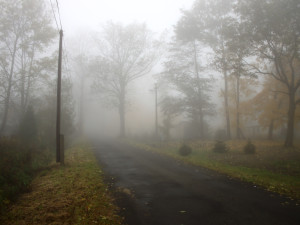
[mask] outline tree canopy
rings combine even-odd
[[[145,75],[150,72],[158,57],[158,53],[159,43],[155,40],[145,24],[133,23],[125,26],[118,23],[108,22],[103,28],[97,41],[99,47],[98,56],[94,61],[93,65],[94,75],[94,82],[93,89],[101,94],[101,99],[118,109],[120,117],[120,136],[125,137],[125,119],[128,85],[132,82],[140,77]]]

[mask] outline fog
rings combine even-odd
[[[28,106],[36,105],[33,109],[41,121],[46,110],[52,117],[55,111],[55,84],[58,58],[59,30],[63,31],[62,44],[62,129],[70,136],[90,135],[102,137],[129,137],[144,136],[149,138],[155,136],[160,140],[183,139],[214,139],[217,133],[223,133],[228,139],[267,138],[275,138],[285,139],[286,145],[292,145],[294,137],[299,135],[299,115],[298,102],[299,90],[298,58],[293,55],[292,41],[276,30],[277,26],[271,23],[266,25],[275,30],[266,34],[262,25],[256,21],[256,3],[247,4],[243,1],[221,1],[169,0],[161,1],[119,0],[101,1],[91,0],[81,1],[77,0],[47,1],[38,4],[34,0],[26,2],[20,9],[12,3],[10,10],[21,18],[12,18],[3,16],[2,41],[3,57],[1,67],[3,81],[1,87],[1,113],[2,119],[1,132],[5,135],[15,135]],[[274,55],[279,49],[280,43],[285,46],[286,52],[281,52],[280,61],[274,60]],[[273,45],[267,45],[269,39],[263,39],[267,35],[274,36]],[[263,15],[271,17],[276,21],[278,17],[272,17],[273,13],[265,6],[269,14]],[[37,26],[22,24],[21,20],[28,20],[28,24],[40,24]],[[21,25],[11,30],[9,24],[19,24]],[[254,30],[260,30],[261,34],[256,35]],[[54,129],[49,123],[49,132]],[[285,31],[294,33],[293,29]],[[4,0],[3,9],[7,5]],[[12,58],[4,58],[10,54]],[[248,9],[254,9],[252,14]],[[19,15],[17,10],[23,10]],[[44,126],[39,132],[43,133]]]
[[[60,1],[61,15],[64,27],[65,33],[70,35],[75,34],[79,30],[98,30],[101,24],[107,21],[121,22],[127,24],[134,22],[145,23],[149,26],[150,29],[156,32],[163,32],[165,29],[172,30],[172,26],[175,25],[180,16],[180,9],[186,9],[192,5],[193,1],[191,0],[166,0],[162,1],[156,0],[151,1],[145,0],[130,0],[126,1],[118,0],[106,0],[102,1],[92,0],[65,0]]]
[[[82,54],[92,54],[95,50],[93,41],[95,33],[99,32],[104,24],[108,21],[112,21],[126,25],[134,22],[141,23],[145,23],[154,35],[158,37],[162,35],[165,40],[170,38],[173,33],[173,28],[181,14],[180,10],[189,8],[193,1],[133,1],[91,1],[61,1],[60,5],[61,17],[64,22],[64,35],[66,46],[65,50],[70,58],[74,55],[79,54],[79,48]],[[142,134],[150,136],[155,130],[154,119],[155,103],[154,94],[155,74],[159,73],[162,69],[161,62],[157,62],[154,66],[151,72],[140,78],[131,85],[129,95],[129,102],[130,106],[126,114],[126,132],[131,135]],[[115,137],[119,135],[119,117],[115,110],[105,106],[101,102],[97,97],[92,97],[89,84],[87,84],[85,94],[88,100],[85,104],[85,120],[84,129],[88,136],[97,136],[98,133],[101,137]],[[76,71],[71,69],[71,73],[74,80],[74,98],[78,99],[79,88],[76,84]]]
[[[156,225],[177,224],[299,224],[300,173],[300,0],[7,0],[0,0],[0,224],[152,224]]]
[[[141,136],[149,137],[155,135],[162,139],[166,139],[163,129],[165,128],[166,118],[173,118],[167,133],[171,132],[170,138],[176,139],[193,138],[197,137],[210,139],[214,137],[217,131],[223,130],[229,137],[246,138],[266,137],[273,129],[268,124],[262,123],[262,112],[253,113],[256,107],[249,106],[258,94],[263,91],[263,84],[267,78],[260,69],[263,64],[268,71],[272,71],[272,63],[264,59],[259,67],[254,66],[257,55],[251,55],[250,50],[232,45],[235,41],[224,31],[217,24],[203,29],[210,29],[210,35],[214,32],[223,32],[229,52],[236,48],[234,55],[241,51],[245,55],[240,56],[246,63],[241,61],[239,75],[235,75],[234,63],[229,71],[224,72],[224,65],[220,64],[220,59],[226,55],[220,54],[220,47],[213,36],[206,40],[196,36],[197,40],[195,44],[196,70],[192,68],[182,72],[181,79],[190,79],[196,76],[205,83],[192,88],[199,88],[200,94],[206,96],[208,106],[201,106],[199,110],[204,113],[198,115],[190,112],[189,105],[184,106],[186,111],[167,113],[163,103],[168,96],[176,96],[177,100],[185,98],[190,94],[183,90],[182,84],[175,84],[168,72],[176,67],[176,60],[180,61],[179,54],[193,54],[188,43],[198,28],[192,28],[184,27],[185,19],[190,16],[187,12],[197,10],[197,1],[88,1],[60,1],[60,14],[63,25],[65,45],[64,51],[69,59],[69,72],[73,82],[73,92],[76,108],[81,107],[79,102],[82,85],[78,76],[87,76],[84,86],[84,115],[80,115],[80,110],[75,111],[75,121],[82,117],[84,121],[83,125],[84,133],[95,136],[126,136],[130,137]],[[145,57],[150,57],[150,53],[157,58],[151,64],[151,68],[142,68],[148,71],[133,78],[125,85],[125,103],[118,106],[114,105],[116,101],[95,88],[95,76],[99,76],[104,71],[91,71],[78,74],[79,64],[73,59],[80,55],[85,55],[85,60],[89,63],[99,57],[114,57],[113,51],[122,51],[113,48],[110,38],[114,38],[109,32],[123,32],[127,29],[140,29],[128,27],[134,25],[145,24],[149,38],[149,45],[151,41],[161,42],[156,47],[156,54],[149,49],[145,50]],[[200,9],[205,13],[205,7],[218,7],[213,9],[221,17],[226,16],[227,11],[232,11],[232,17],[240,22],[233,5],[230,9],[230,2],[221,5],[203,6],[199,2]],[[155,124],[155,98],[154,87],[155,83],[170,83],[157,89],[158,100],[158,124]],[[283,123],[273,131],[276,138],[283,138],[286,129],[291,130]],[[186,127],[192,120],[200,122],[198,127],[193,128],[188,132],[201,133],[184,136]],[[229,34],[240,31],[228,24]],[[182,48],[182,52],[173,53],[171,48]],[[124,119],[120,118],[121,110],[125,110]],[[173,68],[169,67],[167,63],[174,63]],[[189,78],[183,73],[191,73]],[[158,134],[155,134],[156,126],[158,126]],[[187,64],[192,57],[185,59]],[[127,44],[124,42],[124,50]],[[298,127],[297,121],[294,126]],[[247,110],[252,112],[247,114]],[[242,4],[238,7],[243,8]]]

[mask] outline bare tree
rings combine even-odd
[[[0,129],[0,133],[4,132],[7,123],[9,110],[11,106],[12,95],[16,96],[20,98],[20,107],[24,113],[28,103],[30,90],[34,81],[34,62],[38,53],[42,52],[44,48],[54,38],[54,32],[51,26],[51,21],[47,15],[44,2],[36,0],[19,0],[15,1],[1,0],[0,5],[1,12],[0,19],[0,55],[1,97],[3,100],[3,104],[2,121]]]
[[[216,0],[212,1],[206,0],[196,0],[191,9],[187,11],[183,11],[183,15],[177,24],[175,31],[178,39],[193,42],[197,40],[209,46],[213,52],[212,66],[223,75],[224,81],[224,104],[226,124],[227,138],[231,139],[230,118],[229,112],[228,91],[228,74],[230,69],[228,44],[226,38],[228,31],[228,24],[230,24],[232,20],[233,10],[233,0]]]
[[[101,33],[101,37],[97,41],[99,48],[99,55],[93,64],[95,75],[93,89],[102,94],[102,98],[112,106],[118,108],[120,119],[120,136],[125,137],[125,118],[127,98],[128,85],[135,80],[149,73],[157,60],[159,43],[153,39],[151,32],[147,28],[145,24],[139,24],[135,23],[124,26],[118,23],[109,22],[104,27]]]
[[[83,127],[84,123],[84,114],[85,100],[86,100],[85,96],[85,92],[87,79],[89,75],[89,64],[88,66],[89,61],[88,57],[83,53],[77,55],[74,59],[75,64],[74,66],[76,75],[78,76],[79,88],[78,117],[78,124],[79,132],[81,135],[85,132]]]
[[[84,130],[85,116],[87,96],[86,97],[87,88],[90,82],[90,71],[89,64],[92,57],[92,44],[91,40],[90,31],[86,30],[82,30],[75,35],[72,39],[68,41],[68,48],[70,52],[72,63],[72,72],[77,76],[74,83],[75,89],[75,93],[78,99],[77,104],[77,121],[78,131],[80,135],[84,134]]]
[[[166,60],[164,63],[164,70],[161,74],[161,80],[167,82],[171,90],[172,94],[168,93],[163,99],[161,103],[163,111],[165,115],[174,114],[175,110],[179,114],[186,114],[191,120],[197,129],[196,136],[202,139],[207,137],[205,116],[213,115],[214,111],[214,106],[211,101],[210,97],[212,85],[212,79],[208,78],[205,70],[200,64],[200,50],[197,41],[191,42],[183,42],[178,40],[172,43],[171,43]]]

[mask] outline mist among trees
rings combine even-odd
[[[85,25],[82,31],[64,31],[64,11],[59,11],[59,1],[37,0],[0,0],[0,212],[21,193],[28,190],[29,184],[39,171],[44,171],[55,158],[56,149],[63,147],[58,137],[64,135],[64,145],[68,146],[79,140],[99,140],[110,138],[125,143],[141,141],[144,145],[135,144],[135,155],[138,148],[162,150],[164,154],[174,155],[170,149],[180,143],[176,157],[187,157],[193,153],[193,148],[198,148],[198,155],[210,161],[204,167],[215,169],[216,161],[223,172],[235,163],[251,168],[255,165],[262,169],[276,165],[275,172],[287,171],[287,175],[299,174],[298,161],[289,162],[290,158],[298,157],[300,128],[300,0],[194,0],[191,7],[181,10],[179,17],[163,32],[141,20],[123,21],[100,17],[97,27]],[[287,162],[268,164],[268,159],[264,161],[254,157],[240,160],[241,154],[235,152],[229,157],[215,157],[220,153],[229,153],[226,143],[247,143],[243,150],[246,156],[257,154],[253,141],[267,140],[280,146],[278,161],[283,154]],[[61,128],[57,133],[58,98],[59,66],[62,65],[61,96]],[[131,0],[126,12],[126,1],[120,1],[121,11],[130,15]],[[172,18],[172,14],[165,8],[165,18]],[[269,147],[262,145],[256,148],[263,152]],[[213,141],[215,144],[211,152],[206,151]],[[83,9],[78,16],[84,24]],[[287,187],[280,183],[279,188]],[[294,164],[296,169],[290,172]],[[77,6],[75,1],[70,6]],[[283,149],[292,150],[284,153]],[[92,148],[84,146],[84,150]],[[83,149],[80,154],[86,154]]]
[[[149,82],[158,82],[159,139],[186,138],[214,138],[216,132],[221,133],[228,139],[234,138],[243,139],[252,137],[251,130],[259,129],[262,137],[271,139],[285,134],[284,146],[293,146],[299,119],[299,4],[295,1],[245,1],[241,0],[213,1],[197,0],[191,8],[183,11],[174,29],[160,36],[150,31],[146,24],[137,22],[125,24],[110,21],[101,24],[97,30],[91,32],[83,38],[71,37],[75,46],[63,50],[69,55],[71,68],[65,68],[63,83],[63,127],[69,134],[82,133],[85,119],[86,99],[90,98],[104,110],[107,108],[118,113],[119,127],[119,136],[125,137],[127,128],[133,120],[127,124],[126,119],[134,102],[132,85],[140,88],[139,81],[141,77],[148,77]],[[26,1],[1,1],[1,100],[1,136],[16,135],[27,109],[31,107],[37,122],[37,138],[51,140],[54,131],[55,99],[57,55],[57,34],[51,14],[51,8],[47,2],[30,0]],[[154,133],[152,126],[146,128],[149,134]],[[72,83],[81,84],[75,88],[72,95]],[[184,134],[178,135],[178,129],[184,130]],[[83,43],[89,43],[83,48],[78,47]],[[147,99],[146,105],[154,105]],[[152,89],[149,83],[147,91]]]

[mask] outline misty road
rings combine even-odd
[[[147,151],[141,150],[116,142],[103,142],[95,144],[95,152],[106,175],[107,181],[116,192],[117,201],[127,224],[132,225],[172,225],[229,224],[264,224],[269,225],[290,224],[299,224],[300,220],[300,212],[299,207],[294,204],[286,204],[286,199],[260,189],[250,184],[237,181],[204,168],[187,165],[170,158]]]

